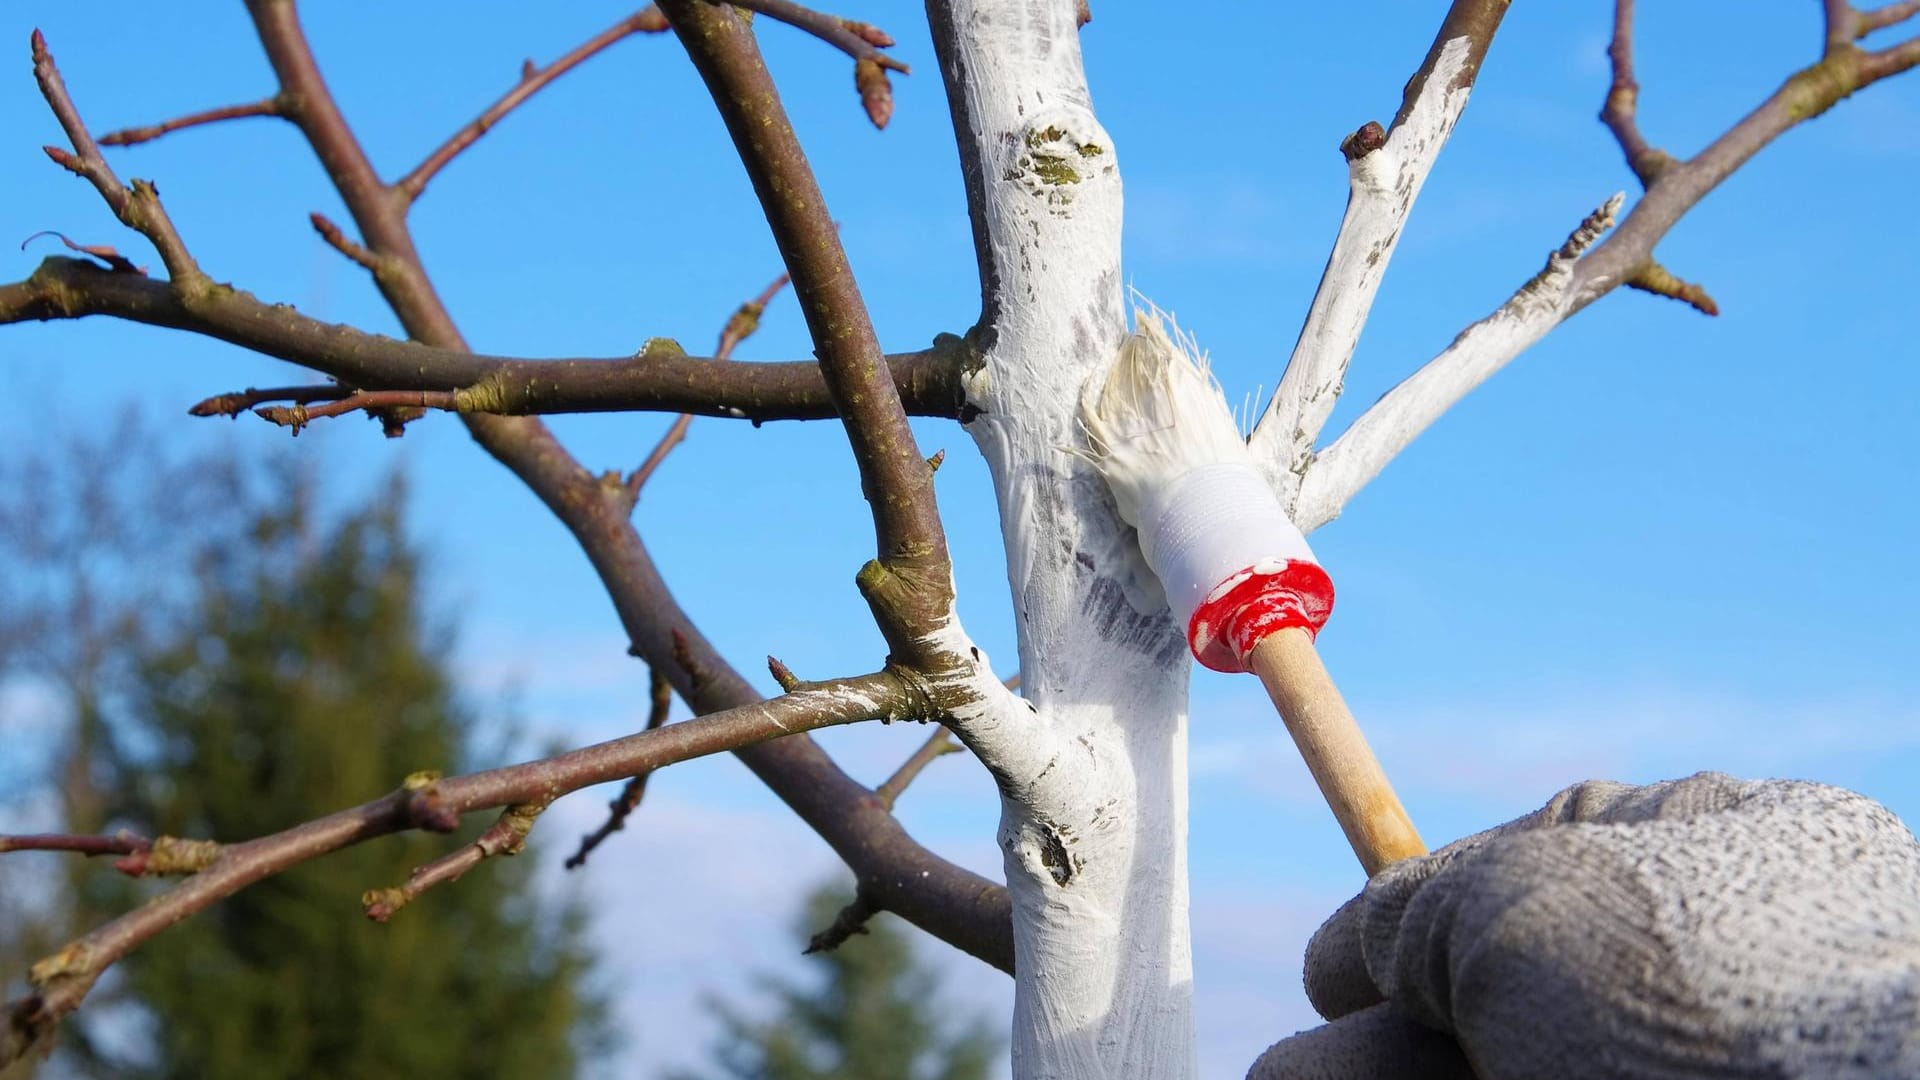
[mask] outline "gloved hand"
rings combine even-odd
[[[1643,787],[1594,780],[1562,791],[1539,812],[1383,870],[1317,932],[1307,948],[1308,998],[1332,1023],[1275,1044],[1253,1067],[1248,1080],[1631,1078],[1920,1078],[1920,843],[1885,807],[1852,792],[1800,781],[1747,782],[1707,773]]]

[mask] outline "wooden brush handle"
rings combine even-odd
[[[1286,628],[1270,634],[1255,646],[1248,666],[1260,677],[1319,787],[1369,877],[1390,863],[1427,852],[1425,847],[1348,708],[1321,661],[1310,636],[1304,629]]]

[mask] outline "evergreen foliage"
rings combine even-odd
[[[191,559],[148,560],[116,543],[113,565],[89,584],[118,584],[127,617],[86,622],[127,631],[107,646],[134,659],[121,670],[66,672],[71,730],[58,780],[67,828],[243,841],[389,792],[417,769],[461,770],[497,763],[474,745],[478,721],[453,684],[447,635],[423,615],[419,557],[404,533],[398,485],[367,506],[336,514],[309,510],[319,499],[307,473],[276,466],[222,490],[246,501],[207,516],[126,527],[192,532]],[[569,1077],[608,1048],[604,1004],[591,986],[581,909],[537,896],[531,861],[492,858],[458,881],[429,891],[383,926],[361,916],[361,891],[401,883],[413,867],[454,850],[489,822],[477,818],[457,837],[409,833],[352,847],[261,882],[161,935],[120,963],[55,1062],[61,1074],[149,1078],[310,1078]],[[126,881],[101,861],[71,861],[66,911],[89,926],[176,882]],[[89,507],[139,516],[144,506]],[[66,586],[46,594],[65,601],[78,593]]]

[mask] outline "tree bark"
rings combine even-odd
[[[1075,419],[1082,388],[1110,364],[1126,327],[1120,266],[1121,190],[1113,143],[1094,116],[1082,64],[1073,0],[930,0],[929,10],[962,155],[982,282],[984,363],[964,380],[970,405],[980,411],[967,425],[990,466],[1000,507],[1018,630],[1023,690],[1034,709],[1032,753],[1003,760],[1001,842],[1014,909],[1016,972],[1013,1065],[1020,1078],[1188,1077],[1194,1073],[1186,853],[1186,643],[1147,578],[1130,530],[1120,522],[1101,477],[1068,450],[1083,444]]]

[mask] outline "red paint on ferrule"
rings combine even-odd
[[[1206,599],[1192,615],[1188,629],[1189,644],[1195,658],[1209,669],[1233,674],[1248,671],[1247,659],[1256,645],[1272,633],[1287,627],[1302,627],[1315,636],[1332,611],[1334,595],[1331,579],[1319,565],[1305,560],[1290,560],[1277,572],[1261,573],[1252,566],[1227,579],[1236,583]]]

